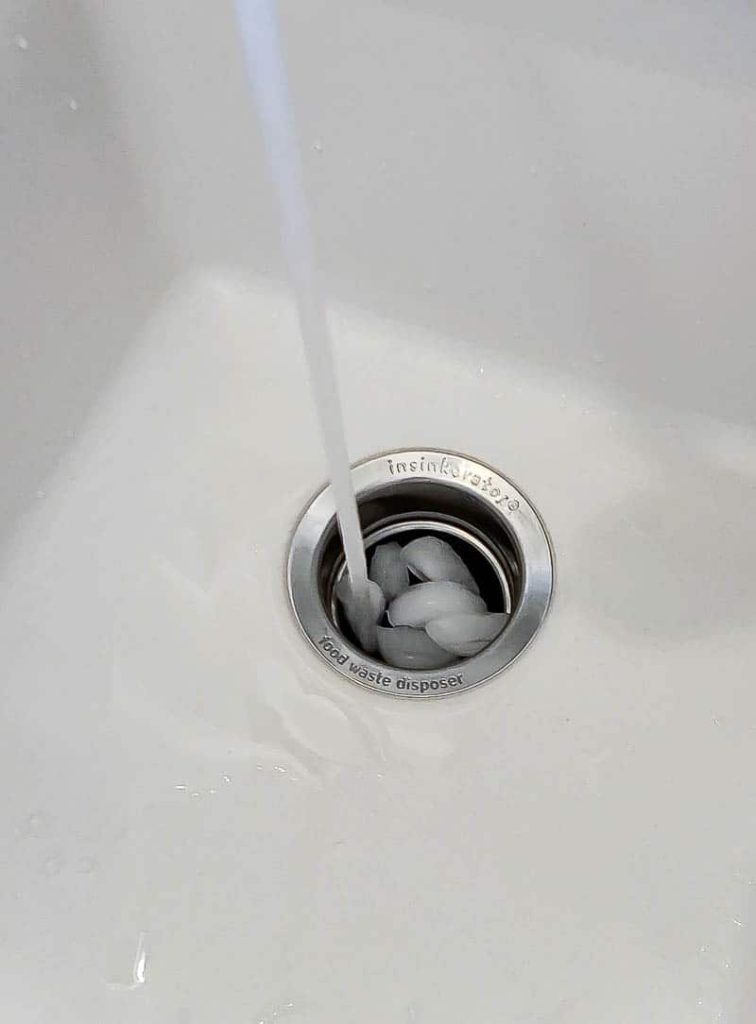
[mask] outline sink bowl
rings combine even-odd
[[[535,642],[508,672],[449,701],[395,701],[346,682],[307,647],[287,603],[285,566],[296,518],[326,478],[262,152],[229,4],[17,2],[5,20],[10,207],[2,364],[0,649],[3,655],[0,761],[7,784],[2,846],[3,1020],[115,1024],[329,1024],[359,1021],[579,1024],[748,1023],[756,1000],[756,858],[754,730],[756,444],[751,302],[755,228],[753,19],[743,5],[716,12],[697,0],[650,12],[581,0],[567,12],[544,0],[520,12],[479,0],[464,7],[441,0],[280,3],[332,319],[351,457],[410,446],[468,452],[522,485],[547,523],[558,567],[552,610]]]

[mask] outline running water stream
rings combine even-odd
[[[375,617],[372,611],[364,545],[352,483],[335,367],[323,292],[319,280],[302,167],[279,31],[275,0],[235,0],[248,76],[253,87],[257,108],[263,129],[272,180],[277,194],[281,230],[298,312],[299,323],[337,514],[351,589],[355,629],[369,648],[374,644]]]
[[[503,627],[506,616],[489,613],[465,564],[448,544],[429,537],[401,552],[396,544],[378,550],[369,580],[364,545],[353,487],[324,297],[319,281],[303,173],[277,19],[276,0],[235,0],[248,76],[253,88],[278,201],[281,230],[297,307],[301,334],[330,477],[347,570],[335,590],[364,653],[379,651],[385,662],[401,667],[434,667],[479,652]],[[401,594],[376,582],[388,554],[398,560],[408,590]],[[410,572],[422,584],[411,588]],[[389,620],[381,627],[385,609]]]

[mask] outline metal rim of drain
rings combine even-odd
[[[345,568],[331,490],[327,486],[309,504],[296,527],[290,546],[288,565],[288,589],[294,613],[302,631],[322,660],[345,678],[373,690],[407,698],[436,698],[466,691],[486,681],[510,665],[528,647],[548,611],[554,580],[554,559],[548,534],[535,508],[515,484],[493,468],[466,455],[438,449],[407,449],[387,452],[364,460],[352,467],[352,476],[368,558],[374,544],[403,534],[406,540],[415,532],[436,533],[463,549],[477,564],[478,577],[488,592],[489,608],[511,613],[504,630],[479,654],[434,671],[409,670],[392,667],[364,653],[355,644],[346,625],[342,623],[334,588]]]

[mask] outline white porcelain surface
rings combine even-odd
[[[754,617],[756,610],[756,458],[752,278],[756,216],[754,17],[748,4],[510,4],[440,0],[285,0],[284,25],[334,321],[352,457],[415,443],[468,451],[507,473],[532,496],[552,534],[559,572],[554,606],[536,643],[507,674],[469,694],[418,707],[349,686],[314,660],[286,608],[283,567],[289,529],[325,476],[278,245],[272,204],[234,38],[231,5],[172,0],[16,2],[2,6],[7,210],[0,389],[2,495],[0,768],[6,789],[0,839],[0,1017],[14,1024],[336,1024],[400,1022],[507,1024],[746,1024],[753,1019],[756,900]]]

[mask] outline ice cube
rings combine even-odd
[[[438,617],[429,621],[426,626],[426,632],[433,641],[445,650],[463,657],[471,657],[483,650],[502,630],[510,617],[505,613],[457,613]]]
[[[455,614],[469,612],[486,612],[486,605],[482,598],[458,583],[448,581],[425,582],[411,587],[392,601],[388,610],[388,619],[393,626],[407,626],[422,628],[431,620]]]
[[[436,644],[424,630],[403,626],[393,628],[378,626],[377,631],[378,649],[382,658],[387,664],[400,668],[420,670],[429,670],[443,667],[455,660],[453,655]]]
[[[469,569],[461,557],[448,542],[434,536],[422,536],[408,543],[402,550],[403,556],[407,564],[420,579],[426,581],[437,581],[446,580],[458,583],[476,594],[480,593],[479,588]]]
[[[377,546],[371,560],[369,573],[370,579],[379,585],[388,603],[409,587],[409,572],[399,544],[395,542],[389,542]]]

